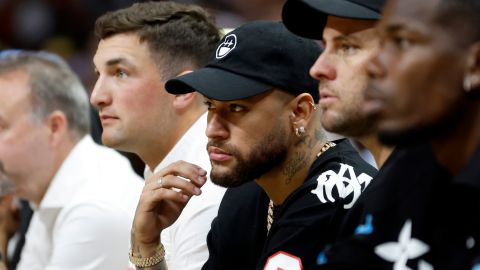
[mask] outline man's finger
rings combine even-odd
[[[179,176],[188,179],[193,182],[197,186],[201,186],[206,182],[207,172],[200,167],[196,165],[183,161],[178,161],[171,164],[165,168],[158,172],[158,175],[164,176],[169,175]]]
[[[201,193],[200,187],[197,186],[191,182],[179,177],[171,175],[165,175],[167,176],[159,177],[155,180],[157,181],[152,181],[144,188],[149,189],[171,189],[175,191],[183,193],[190,196],[196,195],[200,195]]]

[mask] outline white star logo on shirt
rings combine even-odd
[[[428,245],[417,239],[411,237],[412,225],[411,220],[407,220],[402,228],[398,238],[398,242],[389,242],[381,244],[375,247],[375,253],[380,257],[385,260],[390,262],[394,262],[393,270],[412,270],[406,265],[408,260],[417,258],[428,252],[431,249]]]

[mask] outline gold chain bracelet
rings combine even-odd
[[[155,254],[149,257],[139,257],[134,255],[132,250],[130,250],[129,255],[130,262],[136,266],[138,268],[142,268],[154,266],[158,264],[164,260],[165,252],[163,245],[163,244],[160,243],[155,250]]]

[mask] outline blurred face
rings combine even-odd
[[[379,26],[379,32],[382,42],[381,52],[373,60],[369,68],[373,81],[373,85],[367,93],[368,102],[366,108],[366,113],[380,115],[379,130],[382,140],[387,143],[409,143],[427,139],[443,134],[454,128],[456,115],[459,111],[464,95],[462,87],[464,60],[461,48],[453,41],[457,38],[432,21],[437,0],[419,1],[403,0],[401,1],[391,1]]]
[[[141,43],[137,35],[133,34],[118,34],[100,41],[93,60],[98,76],[91,98],[91,103],[98,108],[100,118],[103,128],[102,140],[105,145],[122,150],[141,154],[144,148],[149,147],[160,138],[168,140],[165,134],[171,129],[173,109],[171,109],[173,97],[164,90],[164,83],[161,79],[158,67],[145,42]]]
[[[205,103],[208,107],[208,123],[206,133],[209,139],[207,148],[212,166],[210,177],[214,183],[227,187],[237,186],[256,179],[276,167],[285,160],[292,138],[292,132],[288,125],[288,115],[287,110],[288,94],[275,90],[246,99],[228,102],[223,102],[205,98]]]
[[[310,70],[311,76],[319,80],[320,105],[323,111],[321,118],[321,123],[326,130],[353,137],[360,137],[371,134],[374,130],[374,121],[366,116],[363,112],[364,98],[364,92],[368,85],[369,80],[366,68],[369,61],[378,48],[378,39],[373,28],[375,21],[365,20],[355,20],[329,16],[323,34],[323,42],[324,50]]]
[[[27,75],[21,71],[15,71],[13,72],[0,75],[0,163],[2,163],[3,171],[8,178],[14,182],[19,196],[34,202],[39,203],[45,192],[50,181],[52,173],[53,159],[52,151],[49,145],[49,129],[41,123],[36,123],[32,116],[32,109],[30,92],[30,88]]]

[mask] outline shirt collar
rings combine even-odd
[[[85,156],[91,155],[93,152],[92,147],[96,146],[90,135],[86,135],[75,145],[65,159],[53,178],[38,208],[40,209],[45,208],[62,208],[65,204],[71,200],[74,194],[78,189],[81,186],[86,183],[85,179],[88,171],[92,170],[85,162]]]
[[[175,145],[172,149],[161,162],[157,165],[153,171],[147,165],[144,172],[144,178],[146,179],[169,165],[174,162],[178,161],[178,157],[183,153],[188,152],[195,144],[194,138],[199,136],[199,134],[204,134],[206,129],[207,119],[207,113],[204,113],[187,131]]]

